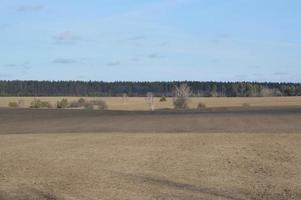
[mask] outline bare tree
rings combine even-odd
[[[192,93],[189,86],[186,84],[182,84],[178,87],[179,86],[175,86],[174,97],[173,101],[175,109],[187,109],[189,108],[188,104],[189,98],[190,97]]]
[[[123,104],[125,105],[127,102],[127,96],[128,98],[127,93],[123,93],[122,100],[123,98]]]
[[[154,111],[155,110],[154,103],[154,96],[152,92],[148,92],[147,95],[146,100],[149,105],[151,110]]]

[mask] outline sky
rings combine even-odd
[[[87,0],[0,0],[0,80],[63,80],[142,81],[160,81],[183,80],[208,81],[250,81],[301,82],[301,0],[295,0]]]

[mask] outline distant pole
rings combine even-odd
[[[125,105],[127,101],[127,94],[125,93],[123,93],[123,104]]]

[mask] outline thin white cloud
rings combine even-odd
[[[121,62],[119,61],[116,61],[108,63],[105,65],[110,66],[117,66],[121,64]]]
[[[21,69],[26,70],[30,69],[30,62],[26,61],[22,63],[9,63],[4,65],[4,67],[12,69]]]
[[[128,38],[129,41],[138,41],[145,40],[147,37],[143,35],[140,35],[136,36]]]
[[[54,36],[53,37],[53,38],[55,42],[55,43],[60,44],[73,44],[80,40],[81,40],[81,38],[73,33],[74,32],[68,31],[64,31],[59,33]]]
[[[46,6],[42,5],[36,4],[38,5],[21,5],[16,8],[16,11],[19,12],[35,12],[40,11],[46,8],[44,7]]]
[[[166,57],[157,53],[151,53],[153,54],[149,54],[148,57],[148,58],[153,59],[159,59],[164,58]]]
[[[17,65],[15,64],[6,64],[5,67],[17,67]]]
[[[73,59],[67,58],[57,58],[56,60],[55,58],[52,62],[52,63],[59,64],[72,64],[77,63],[77,61]]]

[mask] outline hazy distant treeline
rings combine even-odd
[[[148,92],[152,92],[156,96],[173,96],[174,86],[183,83],[187,83],[193,92],[192,96],[219,96],[234,97],[269,96],[301,96],[301,84],[293,83],[272,83],[268,82],[264,83],[252,82],[200,82],[196,81],[178,82],[109,82],[87,81],[89,82],[81,81],[0,81],[0,96],[121,96],[125,94],[128,96],[145,96]]]

